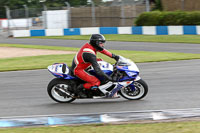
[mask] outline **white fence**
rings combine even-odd
[[[67,10],[55,10],[53,11],[44,11],[42,12],[43,16],[44,28],[47,29],[53,29],[68,28],[69,26],[68,22],[69,18],[69,11]]]
[[[22,28],[27,27],[31,27],[32,25],[32,18],[28,18],[30,19],[14,19],[6,20],[8,19],[2,20],[0,20],[0,25],[1,29],[7,29],[8,27],[11,28],[17,28],[24,27]]]

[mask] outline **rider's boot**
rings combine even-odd
[[[89,89],[92,90],[97,91],[99,89],[98,86],[93,86]]]
[[[79,97],[82,98],[87,98],[87,96],[84,92],[83,90],[85,89],[83,85],[84,84],[81,84],[77,87],[76,91],[76,95],[77,93]]]
[[[99,88],[97,87],[99,86],[93,86],[89,89],[93,91],[94,91],[99,94],[103,94]]]
[[[105,94],[100,90],[98,86],[93,86],[89,89],[96,92],[94,93],[96,93],[101,96],[105,96]]]

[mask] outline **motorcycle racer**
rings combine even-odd
[[[119,58],[119,56],[114,54],[110,52],[104,48],[104,45],[106,41],[104,36],[101,34],[92,34],[90,38],[90,41],[82,46],[79,51],[74,58],[72,64],[72,70],[74,75],[83,80],[87,83],[83,84],[82,84],[77,87],[76,92],[81,98],[87,98],[86,94],[84,92],[83,94],[83,89],[86,89],[97,90],[100,83],[101,83],[99,79],[94,76],[93,76],[88,73],[87,73],[86,69],[92,65],[97,75],[102,76],[107,80],[112,81],[113,81],[113,79],[102,71],[100,68],[98,63],[96,62],[101,60],[102,59],[97,59],[96,55],[98,51],[99,52],[110,57],[115,59],[117,61]]]

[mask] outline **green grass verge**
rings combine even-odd
[[[16,128],[0,129],[0,132],[3,133],[199,133],[200,131],[200,122],[173,122],[171,123],[159,123],[139,124],[128,124],[116,125],[104,124],[106,125],[100,124],[92,125],[72,126],[68,126],[52,127],[48,127],[28,128]]]
[[[59,50],[72,51],[77,51],[78,49],[79,48],[66,47],[54,46],[50,46],[36,45],[31,45],[17,44],[0,44],[0,47],[11,47],[22,48],[26,48],[41,49],[55,50]]]
[[[22,57],[10,58],[0,59],[0,71],[10,71],[25,70],[42,69],[47,68],[47,66],[52,64],[55,63],[63,63],[65,62],[71,66],[72,58],[73,60],[74,55],[70,54],[71,55],[51,55],[33,56]]]
[[[22,57],[10,58],[0,59],[0,71],[9,71],[24,70],[39,69],[43,69],[47,68],[47,66],[52,64],[55,63],[67,63],[70,67],[73,58],[76,54],[69,54],[67,55],[52,55],[32,56]],[[200,59],[200,54],[179,53],[161,52],[156,52],[136,51],[116,50],[109,50],[117,55],[121,55],[134,61],[137,63],[146,62],[153,62],[166,61],[185,60],[196,59]],[[69,50],[78,51],[78,48],[57,47],[53,46],[47,46],[23,45],[13,44],[15,45],[9,44],[0,44],[0,46],[4,46],[2,47],[8,46],[24,48],[35,48],[42,49]],[[106,56],[99,53],[98,52],[98,57],[103,59],[113,64],[115,61],[112,59]]]
[[[106,40],[113,41],[122,41],[139,42],[154,42],[171,43],[200,43],[200,36],[198,35],[105,35]],[[90,36],[88,35],[75,35],[73,36],[55,36],[37,37],[30,37],[33,38],[50,39],[60,39],[77,40],[89,40]]]

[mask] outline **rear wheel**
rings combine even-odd
[[[135,81],[133,83],[126,87],[122,89],[121,90],[120,92],[121,96],[129,100],[137,100],[141,99],[147,95],[148,91],[148,86],[144,80],[140,79],[141,80]]]
[[[72,97],[71,90],[72,90],[74,86],[72,82],[69,80],[62,79],[58,78],[53,79],[48,85],[47,90],[47,91],[50,97],[55,101],[61,103],[69,103],[75,100],[76,99]]]

